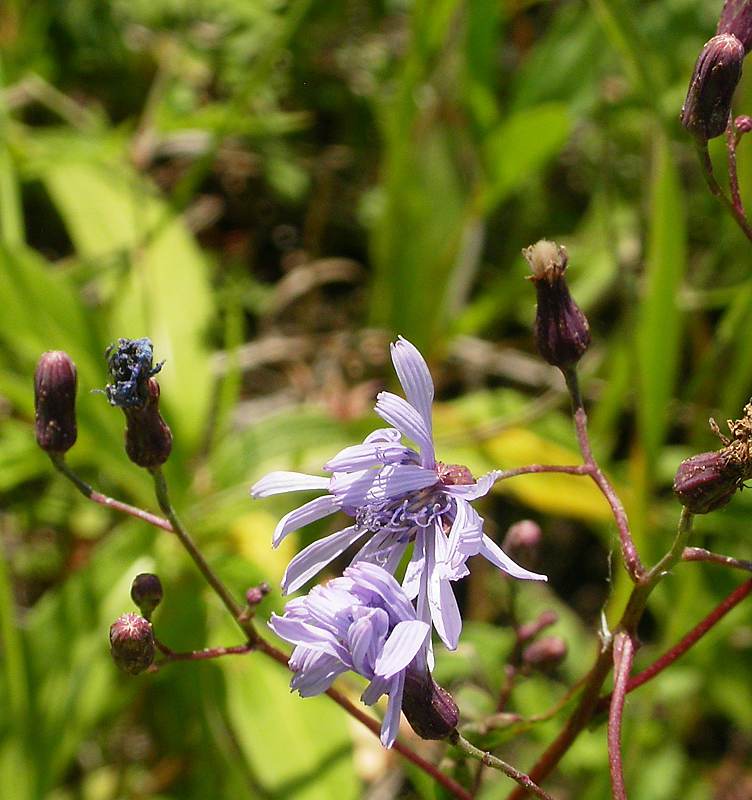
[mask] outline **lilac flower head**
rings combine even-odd
[[[375,412],[392,427],[375,430],[359,445],[345,448],[323,466],[332,477],[320,477],[291,472],[272,472],[256,483],[251,489],[252,497],[261,498],[289,491],[324,490],[328,493],[308,502],[281,518],[272,540],[275,547],[290,533],[339,510],[353,518],[352,525],[306,547],[291,561],[281,582],[285,594],[297,590],[356,541],[365,541],[351,563],[370,562],[393,574],[410,543],[414,546],[402,586],[409,598],[416,599],[418,619],[432,622],[448,649],[456,649],[462,622],[450,583],[469,574],[465,563],[470,556],[481,554],[504,572],[519,579],[546,580],[545,576],[530,572],[514,562],[483,531],[483,521],[469,502],[487,494],[501,473],[495,470],[475,481],[466,466],[438,463],[434,451],[431,411],[434,389],[427,365],[416,347],[401,337],[391,347],[392,360],[407,399],[385,391],[378,394]],[[403,443],[403,436],[418,445],[417,450]]]
[[[386,714],[381,728],[381,740],[385,747],[391,747],[398,732],[406,670],[412,665],[419,671],[425,671],[426,647],[430,626],[416,618],[415,610],[402,589],[392,576],[376,565],[362,562],[346,569],[344,576],[312,589],[309,595],[288,602],[283,616],[273,615],[269,624],[278,636],[295,645],[289,664],[295,674],[290,685],[304,697],[314,696],[327,690],[337,676],[350,669],[371,681],[360,698],[368,705],[372,705],[385,693],[389,697]]]

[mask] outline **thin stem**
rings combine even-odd
[[[180,521],[170,501],[167,485],[161,468],[157,467],[150,470],[154,481],[155,492],[160,508],[169,520],[176,535],[191,557],[201,573],[214,590],[243,632],[253,641],[257,636],[253,626],[241,618],[243,609],[206,561],[189,534]]]
[[[728,613],[752,592],[752,578],[734,590],[676,644],[649,666],[634,676],[628,681],[626,691],[628,693],[654,678],[677,660],[692,647],[713,627]],[[598,710],[605,710],[610,700],[610,695],[604,697],[599,701]]]
[[[96,503],[136,518],[169,532],[173,532],[173,528],[168,520],[136,507],[105,495],[97,491],[77,475],[67,464],[63,454],[50,454],[50,459],[57,470],[63,475],[87,498]]]
[[[175,661],[192,661],[207,660],[228,655],[240,655],[249,653],[255,649],[253,644],[249,643],[241,645],[226,647],[205,648],[197,651],[177,652],[172,650],[162,643],[158,641],[155,642],[165,658],[156,663],[156,667]]]
[[[609,763],[612,786],[612,792],[614,800],[627,800],[624,778],[621,750],[621,733],[623,712],[627,690],[627,684],[633,663],[634,655],[634,641],[629,633],[622,631],[615,638],[613,651],[614,671],[614,686],[610,706],[607,737],[608,741]]]
[[[579,465],[555,465],[533,464],[502,471],[499,480],[501,480],[527,474],[556,473],[560,473],[578,475],[588,475],[592,474],[593,469],[591,465],[587,464]]]
[[[736,149],[738,141],[735,133],[731,115],[730,114],[726,130],[729,183],[731,194],[732,203],[737,214],[746,220],[746,215],[740,193],[739,187],[737,170]]]
[[[718,183],[714,175],[712,163],[706,142],[697,144],[697,150],[703,173],[707,184],[712,194],[717,197],[730,213],[744,233],[747,238],[752,242],[752,229],[743,213],[738,210],[730,199],[725,194]]]
[[[645,571],[633,540],[626,512],[615,490],[602,471],[593,454],[587,427],[587,417],[581,395],[576,370],[572,369],[562,370],[572,402],[575,430],[580,450],[591,477],[602,493],[610,506],[619,532],[622,554],[625,566],[633,582],[638,582]]]
[[[450,737],[450,741],[467,755],[479,761],[484,765],[501,771],[519,784],[523,792],[528,792],[543,800],[554,800],[551,796],[537,785],[530,776],[518,770],[511,765],[487,752],[477,748],[455,731]]]
[[[697,561],[712,563],[740,570],[752,572],[752,561],[742,560],[709,551],[705,549],[696,547],[685,547],[683,551],[681,560],[687,562]]]

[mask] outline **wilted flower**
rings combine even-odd
[[[590,344],[590,331],[587,319],[572,297],[565,278],[568,261],[568,256],[565,248],[551,241],[541,240],[522,251],[531,268],[531,279],[536,287],[537,303],[535,326],[535,341],[541,356],[549,363],[562,369],[570,367],[578,362]]]
[[[75,365],[68,354],[63,351],[48,351],[41,356],[36,368],[34,381],[35,397],[35,429],[38,446],[49,453],[63,453],[68,451],[76,441],[77,433],[75,406],[77,383],[77,374]]]
[[[337,676],[349,670],[356,672],[370,681],[361,698],[365,704],[372,705],[385,693],[389,697],[386,714],[381,728],[381,740],[385,747],[391,747],[398,733],[406,670],[412,665],[425,671],[426,644],[430,629],[428,624],[417,619],[414,608],[395,579],[378,566],[362,562],[345,570],[344,576],[312,589],[309,595],[289,601],[283,616],[273,615],[269,624],[278,636],[295,645],[288,665],[295,674],[290,685],[304,697],[314,696],[327,690]]]
[[[339,510],[354,518],[354,524],[306,547],[289,565],[281,583],[286,594],[296,590],[355,542],[367,539],[351,563],[372,562],[393,573],[411,542],[414,546],[402,586],[410,599],[417,598],[418,618],[432,621],[447,648],[456,648],[462,622],[450,583],[469,574],[465,563],[470,556],[480,554],[513,578],[546,580],[545,576],[528,571],[514,562],[483,531],[483,521],[469,502],[487,494],[501,473],[495,471],[475,480],[465,466],[443,464],[435,459],[431,412],[434,389],[427,365],[416,348],[401,337],[391,347],[392,361],[408,400],[386,391],[378,394],[375,412],[393,427],[376,430],[359,445],[347,447],[323,466],[333,475],[329,478],[290,472],[271,472],[252,487],[252,496],[260,498],[290,491],[327,490],[325,494],[288,513],[279,521],[273,536],[274,547],[293,531]],[[418,444],[419,452],[401,442],[402,435]]]
[[[681,124],[701,142],[720,136],[725,130],[728,123],[733,95],[741,76],[745,50],[741,42],[732,34],[722,33],[713,37],[706,43],[697,60],[681,114]]]

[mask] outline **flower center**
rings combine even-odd
[[[453,502],[452,498],[443,493],[440,488],[431,487],[396,498],[391,498],[370,503],[357,510],[355,518],[357,525],[373,533],[386,532],[411,535],[419,528],[429,528],[440,518],[451,510]]]

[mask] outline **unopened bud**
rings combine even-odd
[[[522,654],[522,659],[524,663],[533,668],[543,670],[550,669],[559,665],[566,657],[568,648],[566,643],[562,638],[554,636],[546,636],[536,641],[526,647]]]
[[[125,445],[128,458],[140,467],[151,468],[162,465],[169,457],[172,446],[172,436],[171,431],[159,412],[159,403],[160,389],[156,379],[150,378],[147,384],[147,398],[143,406],[122,407],[126,420]]]
[[[267,583],[263,583],[257,586],[249,588],[246,592],[246,599],[247,605],[251,608],[253,608],[259,604],[269,592],[270,588]]]
[[[735,118],[734,122],[734,126],[738,132],[742,134],[746,134],[752,131],[752,117],[745,115],[740,115]]]
[[[540,613],[537,619],[520,625],[517,629],[517,638],[520,643],[527,641],[538,635],[541,631],[557,622],[559,618],[557,613],[552,609],[548,609]]]
[[[536,549],[540,543],[542,536],[542,532],[540,526],[535,522],[531,520],[520,520],[509,527],[506,534],[501,548],[507,553],[511,551],[521,551],[530,553]]]
[[[77,437],[75,405],[77,382],[77,373],[75,365],[67,353],[60,351],[51,351],[43,354],[40,358],[35,371],[35,423],[36,439],[39,446],[48,453],[65,453],[73,446]]]
[[[746,53],[749,53],[752,46],[752,2],[748,0],[725,0],[717,28],[716,34],[730,34],[736,37],[742,44]]]
[[[163,588],[160,580],[157,575],[148,573],[141,573],[134,578],[131,587],[131,598],[142,614],[149,621],[152,614],[163,598]]]
[[[745,48],[736,36],[726,33],[721,33],[708,41],[701,52],[695,66],[681,114],[681,124],[700,141],[705,142],[722,134],[726,129],[731,111],[731,105],[734,92],[741,77],[743,60],[745,55]]]
[[[674,480],[673,489],[680,502],[689,511],[695,514],[705,514],[725,506],[731,499],[741,484],[742,475],[739,465],[729,461],[723,450],[700,453],[681,462]]]
[[[459,719],[459,710],[450,693],[435,683],[429,671],[407,668],[405,675],[405,681],[402,702],[402,711],[416,734],[424,739],[444,739],[455,730]]]
[[[537,294],[537,310],[535,324],[535,339],[540,354],[549,363],[562,369],[570,367],[578,362],[590,344],[590,332],[587,318],[571,296],[565,277],[568,259],[565,248],[547,240],[542,240],[522,251],[530,266]]]
[[[129,674],[136,675],[146,670],[154,661],[156,647],[151,624],[144,618],[134,613],[126,613],[119,617],[110,628],[110,646],[113,659],[118,667]]]

